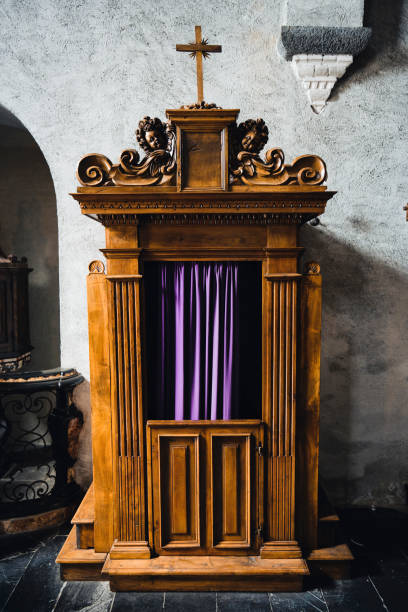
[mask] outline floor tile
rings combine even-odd
[[[83,610],[87,612],[109,612],[114,598],[114,593],[110,592],[109,583],[105,582],[79,582],[74,581],[64,583],[59,595],[56,605],[53,612],[79,612]]]
[[[408,577],[396,576],[394,579],[386,576],[377,576],[375,577],[370,577],[379,596],[383,603],[383,608],[391,612],[405,612],[408,608]]]
[[[3,610],[9,598],[25,571],[35,552],[34,550],[25,553],[18,552],[0,561],[0,612]]]
[[[45,532],[45,531],[40,534],[24,534],[12,536],[2,536],[0,540],[0,560],[6,559],[10,557],[15,557],[16,554],[21,553],[25,553],[37,550],[40,546],[44,545],[56,535],[55,531],[51,532]]]
[[[329,612],[384,612],[384,608],[382,602],[375,589],[369,577],[361,577],[348,580],[335,581],[332,585],[322,589],[323,594],[327,603]]]
[[[270,593],[269,596],[272,612],[276,612],[327,612],[327,605],[321,589],[314,589],[314,590],[297,593]]]
[[[408,560],[400,550],[396,549],[389,549],[372,555],[376,562],[377,571],[370,573],[370,578],[384,603],[385,607],[392,612],[404,612],[407,610],[408,590]]]
[[[267,593],[242,593],[224,592],[222,593],[217,593],[217,612],[271,612],[271,607]]]
[[[127,592],[117,592],[114,597],[113,604],[110,612],[158,612],[163,610],[164,597],[163,593],[149,593]]]
[[[164,603],[164,608],[165,612],[216,612],[216,593],[192,592],[169,592],[165,594]]]
[[[53,609],[62,585],[63,584],[60,579],[59,568],[55,563],[55,559],[65,540],[65,536],[56,536],[49,540],[35,552],[24,573],[4,608],[4,612],[49,612]]]

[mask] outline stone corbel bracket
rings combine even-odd
[[[292,67],[298,81],[300,81],[307,94],[311,106],[314,112],[318,114],[323,110],[330,95],[332,89],[337,80],[343,76],[346,70],[353,60],[353,55],[330,55],[298,54],[293,56],[292,61]]]
[[[318,114],[323,110],[330,95],[332,89],[337,80],[342,77],[357,55],[365,48],[371,35],[371,28],[363,27],[336,27],[314,26],[282,26],[278,49],[279,53],[287,60],[291,62],[296,77],[306,91],[311,106],[314,112]]]

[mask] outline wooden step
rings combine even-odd
[[[102,573],[104,577],[110,579],[110,586],[113,591],[241,591],[257,591],[261,592],[280,591],[302,591],[303,579],[310,573],[304,559],[262,559],[257,556],[240,557],[226,556],[161,556],[149,559],[129,559],[123,560],[111,559],[108,554]]]
[[[341,526],[340,520],[339,516],[335,513],[319,518],[318,525],[318,542],[319,548],[323,548],[337,545],[342,542]]]
[[[312,551],[307,558],[308,564],[311,570],[314,575],[324,574],[332,579],[344,579],[350,576],[351,563],[355,559],[348,546],[349,545],[343,543],[335,546],[316,549]]]
[[[333,547],[345,541],[341,531],[341,521],[336,511],[331,503],[327,494],[323,486],[319,484],[319,501],[318,534],[318,548],[326,548]]]
[[[95,515],[94,508],[94,493],[93,482],[89,488],[75,514],[71,521],[71,523],[75,528],[78,549],[90,549],[94,547],[94,519]]]
[[[75,525],[71,530],[60,552],[57,557],[56,561],[60,566],[61,579],[69,581],[88,580],[106,580],[108,579],[100,574],[106,559],[107,553],[95,553],[93,549],[79,549],[77,546],[76,529]]]

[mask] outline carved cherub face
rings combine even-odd
[[[251,152],[256,152],[262,148],[262,147],[259,141],[259,136],[255,130],[251,130],[246,133],[241,142],[242,149]]]
[[[238,125],[240,144],[240,149],[248,152],[257,154],[262,150],[268,139],[268,129],[265,123],[262,119],[253,120],[252,118]]]
[[[140,122],[136,134],[137,141],[146,153],[150,153],[157,150],[166,150],[168,143],[168,137],[165,126],[160,119],[146,116]]]
[[[167,137],[162,133],[158,130],[151,130],[146,132],[145,133],[145,139],[151,150],[165,149],[167,145]]]

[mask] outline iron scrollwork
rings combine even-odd
[[[1,382],[0,389],[0,517],[17,516],[34,513],[63,503],[79,494],[79,487],[71,481],[70,471],[75,461],[75,441],[70,433],[79,431],[83,422],[83,417],[72,401],[72,388],[84,379],[73,370],[61,372],[59,377],[49,374],[47,378],[40,374],[29,379],[15,376]]]

